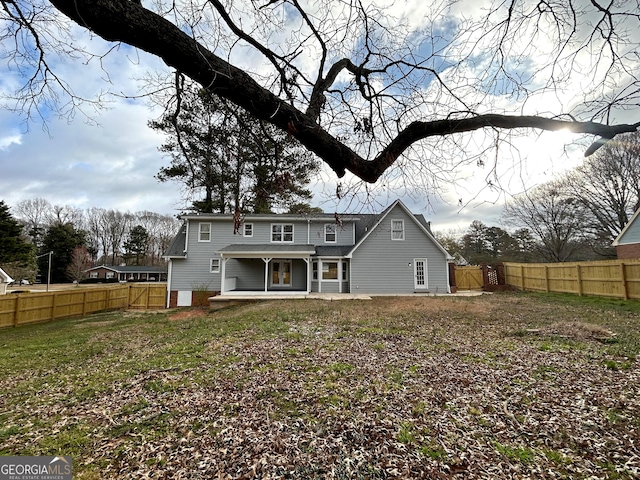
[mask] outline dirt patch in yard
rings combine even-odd
[[[172,321],[176,321],[195,318],[202,318],[208,316],[210,312],[208,307],[195,307],[193,308],[181,309],[169,315],[168,319]]]

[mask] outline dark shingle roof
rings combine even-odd
[[[169,257],[173,258],[178,257],[185,257],[186,239],[186,225],[182,225],[180,230],[174,238],[171,244],[165,253],[163,257]]]

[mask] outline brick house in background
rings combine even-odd
[[[167,268],[155,266],[108,266],[102,265],[86,270],[88,281],[102,281],[100,280],[115,282],[115,281],[124,282],[167,282]]]
[[[616,249],[618,259],[631,259],[640,258],[640,221],[638,218],[640,215],[640,209],[638,209],[612,244]]]

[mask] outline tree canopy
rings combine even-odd
[[[35,276],[35,265],[36,259],[35,254],[35,250],[22,234],[22,228],[19,223],[13,216],[4,201],[0,199],[0,267],[6,270],[8,274],[17,280],[26,279],[33,280]]]
[[[459,134],[482,129],[500,145],[500,131],[525,129],[564,130],[596,136],[586,155],[620,133],[636,131],[640,123],[627,112],[639,105],[639,1],[567,0],[515,0],[403,2],[364,2],[277,0],[264,1],[188,0],[174,2],[115,0],[2,0],[2,42],[6,58],[23,73],[26,84],[13,95],[14,107],[32,115],[56,107],[68,115],[82,103],[60,71],[53,69],[52,56],[101,62],[105,55],[130,55],[128,45],[160,58],[166,65],[199,83],[203,88],[245,109],[251,115],[282,129],[329,165],[340,178],[348,171],[370,183],[405,167],[408,158],[433,174],[448,156],[474,156],[473,142],[464,153]],[[105,51],[94,52],[89,44],[76,41],[77,26],[112,43]]]

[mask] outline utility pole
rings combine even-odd
[[[47,283],[46,292],[49,292],[50,279],[51,273],[51,266],[53,250],[49,252],[41,255],[39,255],[35,258],[39,258],[44,256],[48,256],[48,266]]]

